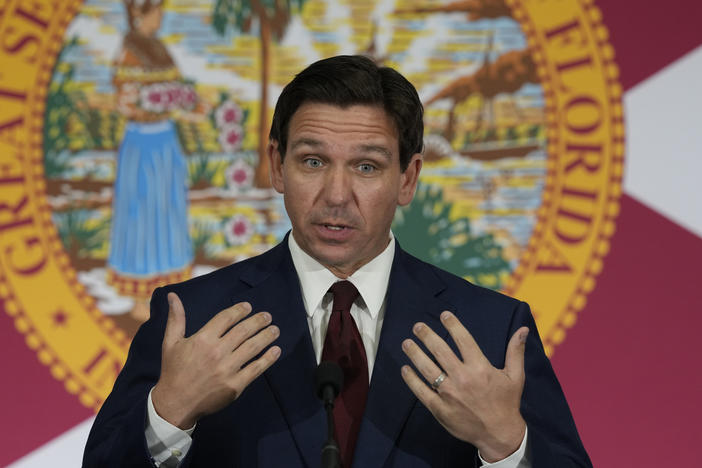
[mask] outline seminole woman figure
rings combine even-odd
[[[129,27],[116,61],[113,82],[117,91],[118,108],[128,119],[123,140],[119,148],[113,202],[112,224],[108,265],[108,281],[122,295],[134,298],[135,304],[132,314],[137,320],[144,321],[149,315],[148,301],[153,289],[163,284],[181,281],[190,277],[193,250],[188,231],[187,208],[187,166],[170,113],[177,108],[193,108],[196,98],[193,89],[182,82],[179,71],[164,44],[156,36],[163,16],[163,0],[124,0]]]

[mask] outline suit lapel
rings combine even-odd
[[[440,335],[448,335],[440,323],[439,316],[443,310],[452,310],[451,306],[435,297],[446,287],[425,264],[416,261],[397,246],[387,296],[385,316],[380,338],[363,422],[360,431],[354,462],[355,467],[378,467],[382,466],[392,450],[410,412],[417,400],[402,379],[400,371],[402,365],[411,363],[401,349],[401,342],[413,336],[412,327],[417,321],[423,321]]]
[[[315,395],[314,380],[316,362],[298,279],[288,250],[286,237],[284,241],[270,252],[272,258],[267,262],[261,262],[242,275],[242,280],[252,287],[245,294],[245,298],[253,305],[254,311],[269,311],[281,332],[276,344],[280,346],[282,352],[278,361],[263,374],[272,390],[302,458],[307,466],[318,466],[322,444],[326,438],[325,427],[325,417],[322,405]]]
[[[414,323],[421,320],[445,338],[447,334],[440,322],[439,315],[443,310],[453,310],[452,306],[437,297],[446,287],[429,267],[405,253],[397,245],[387,295],[386,309],[363,421],[360,430],[353,466],[367,468],[383,466],[391,452],[411,411],[417,400],[401,378],[400,367],[410,362],[401,349],[402,340],[413,336],[411,329]],[[326,438],[326,420],[321,402],[315,397],[314,378],[316,362],[298,279],[288,250],[287,239],[255,262],[239,278],[251,288],[233,297],[233,302],[250,301],[255,311],[269,311],[273,317],[273,323],[280,327],[282,333],[276,342],[282,349],[280,360],[264,373],[265,378],[271,388],[304,463],[308,467],[318,466],[323,442]]]

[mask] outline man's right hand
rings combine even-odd
[[[192,336],[185,338],[185,310],[177,294],[170,292],[168,296],[169,309],[162,349],[162,360],[161,375],[151,394],[154,408],[160,417],[182,429],[190,428],[202,417],[217,411],[235,400],[249,384],[277,360],[281,352],[279,346],[272,346],[259,358],[242,367],[272,343],[279,335],[279,328],[270,324],[272,318],[268,312],[258,313],[242,321],[252,310],[250,304],[242,302],[221,311]]]

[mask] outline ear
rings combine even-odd
[[[416,153],[412,157],[405,171],[401,174],[400,185],[400,190],[398,194],[398,205],[405,206],[411,202],[414,196],[418,180],[418,177],[423,164],[423,157],[420,153]]]
[[[283,162],[278,147],[279,143],[274,140],[270,140],[267,149],[267,153],[270,165],[270,176],[272,185],[278,193],[284,193],[283,170],[282,166]]]

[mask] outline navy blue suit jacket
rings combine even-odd
[[[180,284],[157,289],[152,297],[151,318],[140,328],[131,345],[127,362],[95,421],[85,450],[84,467],[152,467],[144,435],[148,391],[159,379],[162,342],[168,310],[166,295],[171,290],[180,296],[186,311],[186,336],[193,334],[221,310],[243,300],[251,303],[255,311],[269,311],[281,331],[277,344],[283,349],[280,359],[226,408],[199,421],[193,435],[193,444],[182,466],[191,467],[320,467],[320,452],[326,437],[325,413],[313,390],[316,362],[298,280],[287,245],[287,240],[264,254]],[[402,341],[412,335],[411,326],[421,320],[444,337],[448,336],[438,318],[441,311],[452,310],[469,330],[492,365],[502,368],[504,364],[506,346],[513,333],[524,324],[530,328],[525,357],[526,381],[520,409],[528,425],[533,468],[591,466],[578,435],[567,404],[540,341],[527,304],[475,285],[412,257],[397,246],[387,293],[386,311],[363,420],[356,448],[354,467],[469,467],[481,465],[474,447],[451,436],[409,390],[401,378],[400,367],[409,362],[401,348]]]

